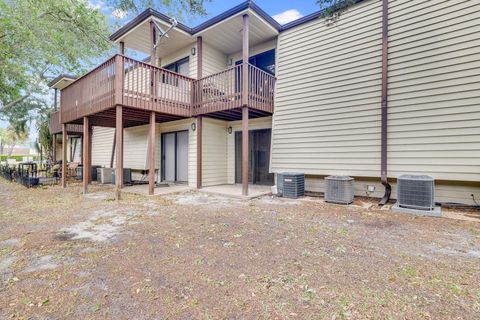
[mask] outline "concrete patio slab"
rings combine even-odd
[[[206,193],[231,197],[242,199],[252,199],[271,194],[271,186],[255,185],[249,185],[248,196],[242,196],[242,184],[224,184],[224,185],[210,186],[202,188],[198,191]]]
[[[155,187],[154,191],[154,195],[164,195],[182,192],[188,191],[194,189],[186,185],[176,185],[172,184],[172,185],[165,186]],[[146,185],[141,185],[127,186],[122,189],[122,192],[124,192],[145,195],[149,195],[149,188],[148,184],[144,184]]]

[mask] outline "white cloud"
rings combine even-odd
[[[304,16],[297,10],[295,9],[290,9],[273,16],[274,19],[282,25],[287,23],[298,19]]]
[[[127,15],[127,11],[124,11],[120,9],[116,9],[112,11],[112,16],[118,19],[122,19],[126,17]]]

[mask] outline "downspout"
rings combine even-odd
[[[381,182],[385,189],[385,193],[379,204],[384,205],[389,201],[391,194],[391,186],[388,181],[387,174],[387,152],[388,110],[388,0],[383,0],[382,36],[382,86],[381,109]]]

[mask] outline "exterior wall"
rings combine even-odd
[[[358,176],[379,176],[380,172],[381,90],[381,62],[382,14],[381,0],[372,0],[364,2],[341,15],[336,26],[327,26],[322,19],[317,19],[280,34],[278,44],[277,86],[275,100],[274,126],[271,168],[272,172],[299,171],[312,175],[343,174]]]
[[[366,195],[366,185],[376,185],[376,191],[370,196],[381,197],[385,188],[380,184],[381,70],[382,0],[370,0],[362,2],[341,15],[335,25],[327,26],[320,18],[281,33],[278,40],[277,76],[271,168],[272,172],[298,170],[307,174],[306,190],[323,192],[323,176],[335,174],[350,175],[356,177],[356,195]],[[396,195],[395,177],[407,173],[432,175],[436,180],[436,200],[473,204],[471,193],[480,198],[480,112],[478,108],[480,101],[480,57],[477,50],[480,45],[480,3],[473,1],[414,1],[398,0],[389,2],[388,121],[388,173],[393,185],[393,199]]]
[[[204,42],[203,45],[203,59],[202,64],[203,68],[202,72],[204,77],[213,74],[217,73],[227,68],[227,56],[220,51]]]
[[[416,173],[421,172],[442,180],[480,181],[480,53],[480,1],[416,1],[412,3],[405,1],[393,1],[390,5],[389,27],[389,112],[388,163],[390,174],[394,177],[404,173]]]
[[[115,128],[97,127],[92,127],[92,165],[97,165],[105,167],[110,167],[111,155],[112,150],[115,131]],[[115,156],[114,158],[114,167],[115,165]]]
[[[227,123],[227,128],[232,126],[232,134],[227,134],[227,183],[231,184],[235,184],[235,132],[242,131],[242,121],[233,121]],[[261,117],[263,118],[249,119],[249,130],[262,129],[267,129],[272,127],[272,117]]]
[[[218,185],[227,183],[227,122],[208,118],[203,118],[202,155],[202,186],[207,186]]]

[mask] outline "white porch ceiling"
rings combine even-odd
[[[263,43],[274,38],[278,35],[278,31],[254,12],[248,9],[213,25],[197,33],[192,35],[178,28],[174,28],[168,33],[169,37],[163,37],[161,42],[157,49],[157,56],[161,58],[174,53],[179,50],[189,45],[193,45],[196,41],[197,36],[202,36],[204,42],[217,49],[227,55],[241,51],[242,45],[243,14],[248,12],[250,16],[249,44],[252,46]],[[150,17],[120,38],[115,41],[118,42],[123,41],[126,47],[150,55],[150,22],[153,18],[164,30],[168,29],[169,24],[157,18]]]

